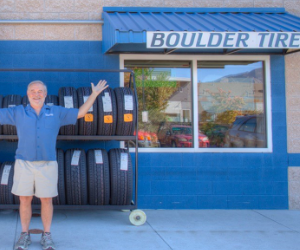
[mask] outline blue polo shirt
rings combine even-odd
[[[44,105],[41,110],[39,116],[38,116],[33,108],[29,105],[23,108],[23,105],[13,107],[0,109],[0,124],[14,125],[17,129],[18,139],[18,149],[17,147],[15,158],[30,161],[56,161],[56,140],[60,127],[65,125],[76,124],[79,109],[67,108],[59,106],[52,106]]]

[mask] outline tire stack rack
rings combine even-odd
[[[111,136],[91,135],[87,136],[85,135],[58,135],[57,140],[61,140],[66,141],[70,140],[97,141],[127,141],[127,149],[129,152],[129,142],[134,142],[135,148],[135,163],[133,167],[134,177],[134,185],[133,190],[135,191],[133,197],[132,201],[130,205],[54,205],[54,209],[59,209],[66,210],[64,209],[79,210],[130,210],[131,212],[129,216],[129,219],[132,224],[138,226],[144,224],[146,221],[146,214],[141,210],[137,210],[138,204],[138,137],[137,139],[138,133],[136,132],[135,135],[129,136],[123,136],[115,135]],[[122,70],[104,69],[28,69],[8,68],[0,69],[0,72],[64,72],[105,73],[130,73],[129,88],[133,88],[134,92],[134,96],[136,103],[136,117],[138,117],[138,102],[135,82],[134,71],[126,69]],[[0,204],[0,209],[19,209],[19,204]],[[0,135],[0,140],[7,140],[14,141],[18,139],[17,135]],[[32,204],[32,209],[40,209],[41,205]],[[136,119],[135,130],[138,131],[138,119]]]

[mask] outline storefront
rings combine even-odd
[[[288,157],[287,150],[284,65],[284,55],[299,51],[299,33],[294,32],[300,28],[299,18],[286,13],[281,9],[220,9],[104,8],[103,49],[106,54],[119,54],[120,68],[129,68],[135,70],[139,107],[139,126],[140,176],[141,202],[146,208],[288,208],[288,184],[287,179]],[[128,81],[126,75],[119,81],[126,86]]]
[[[131,69],[135,71],[139,108],[139,128],[138,132],[139,146],[139,208],[170,209],[176,208],[195,209],[289,209],[289,183],[292,179],[288,177],[289,167],[300,166],[298,152],[288,153],[285,57],[300,50],[300,18],[290,14],[281,8],[169,8],[103,7],[102,41],[0,41],[0,68],[40,68]],[[34,73],[7,72],[1,74],[1,90],[3,94],[25,94],[24,90],[30,79],[38,77],[47,83],[50,92],[56,93],[61,85],[84,86],[101,78],[109,79],[110,87],[128,86],[128,74],[84,74],[78,73],[66,74],[62,73],[38,75]],[[80,147],[88,148],[95,147],[112,148],[111,142],[100,143],[78,142],[71,143],[60,142],[58,146],[63,148]],[[2,142],[0,157],[12,159],[15,145],[10,142]]]

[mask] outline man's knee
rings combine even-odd
[[[20,202],[20,204],[31,204],[31,203],[33,196],[19,196]]]
[[[52,198],[40,198],[42,204],[49,205],[47,204],[52,204]]]

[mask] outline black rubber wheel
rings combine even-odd
[[[98,113],[97,108],[97,103],[96,100],[92,106],[92,112],[88,111],[86,115],[86,117],[81,118],[78,120],[79,130],[79,135],[96,135],[97,133],[97,117]],[[77,89],[78,99],[78,104],[80,108],[84,103],[84,97],[86,96],[90,96],[92,92],[92,91],[91,87],[82,87]]]
[[[34,197],[33,195],[32,204],[36,205],[40,205],[41,203],[40,198],[39,198],[35,196]]]
[[[25,96],[23,96],[22,101],[22,105],[25,107],[29,104],[29,100],[27,95]]]
[[[98,124],[97,135],[103,135],[108,136],[115,135],[116,131],[117,119],[117,109],[116,98],[114,90],[110,88],[106,88],[97,98],[98,110]],[[106,101],[110,101],[109,100],[111,101],[111,111],[108,110],[110,110],[109,103],[107,106]]]
[[[111,149],[109,152],[110,177],[111,185],[110,194],[111,192],[110,203],[112,205],[130,205],[132,200],[133,182],[133,174],[132,163],[130,155],[126,149],[121,149],[117,148],[115,149]],[[127,154],[128,163],[128,170],[121,170],[121,154]]]
[[[6,169],[8,176],[7,184],[5,185],[4,186],[1,182],[0,185],[0,203],[3,204],[14,204],[14,196],[11,192],[13,184],[14,168],[14,162],[5,162],[1,164],[0,173],[0,181],[2,181],[2,178],[4,170]],[[4,167],[7,166],[11,166],[7,168]]]
[[[53,200],[53,204],[56,205],[65,205],[66,203],[65,184],[64,164],[64,153],[62,149],[57,149],[56,152],[56,157],[58,165],[58,196],[54,197]]]
[[[107,151],[103,149],[90,149],[87,153],[88,178],[89,204],[92,205],[108,205],[110,197],[110,185],[109,164]],[[102,163],[96,163],[96,158],[95,153],[102,153]]]
[[[3,97],[4,96],[0,95],[0,108],[4,107],[3,106]],[[2,126],[2,125],[0,125],[0,134],[2,134],[2,129],[3,131]]]
[[[72,205],[86,205],[88,196],[87,191],[87,178],[86,159],[86,155],[84,150],[80,149],[68,149],[65,154],[65,176],[66,190],[67,204]],[[79,162],[77,166],[71,165],[73,155],[76,150],[80,151]]]
[[[45,104],[49,106],[54,106],[52,105],[58,106],[59,104],[58,100],[58,96],[54,95],[47,95],[45,99]]]
[[[3,108],[8,108],[12,106],[16,106],[21,105],[22,101],[22,97],[19,95],[7,95],[9,96],[5,96],[3,100]],[[3,134],[6,135],[17,135],[17,131],[15,126],[9,125],[3,125]]]
[[[117,117],[116,135],[125,136],[129,136],[134,134],[135,127],[136,121],[136,103],[135,98],[133,92],[130,88],[121,87],[119,88],[115,88],[114,90],[116,95],[117,107],[117,111],[118,119]],[[131,96],[133,104],[132,103],[133,109],[134,110],[126,110],[125,103],[126,96]]]
[[[73,87],[63,87],[59,89],[59,97],[58,95],[59,101],[59,105],[65,107],[66,103],[65,102],[65,97],[68,97],[66,96],[72,97],[73,103],[73,108],[78,108],[78,104],[77,93],[76,89]],[[63,135],[78,135],[78,120],[75,125],[70,125],[62,126],[60,129],[60,134]]]
[[[14,204],[20,204],[19,196],[13,195],[14,197]]]

